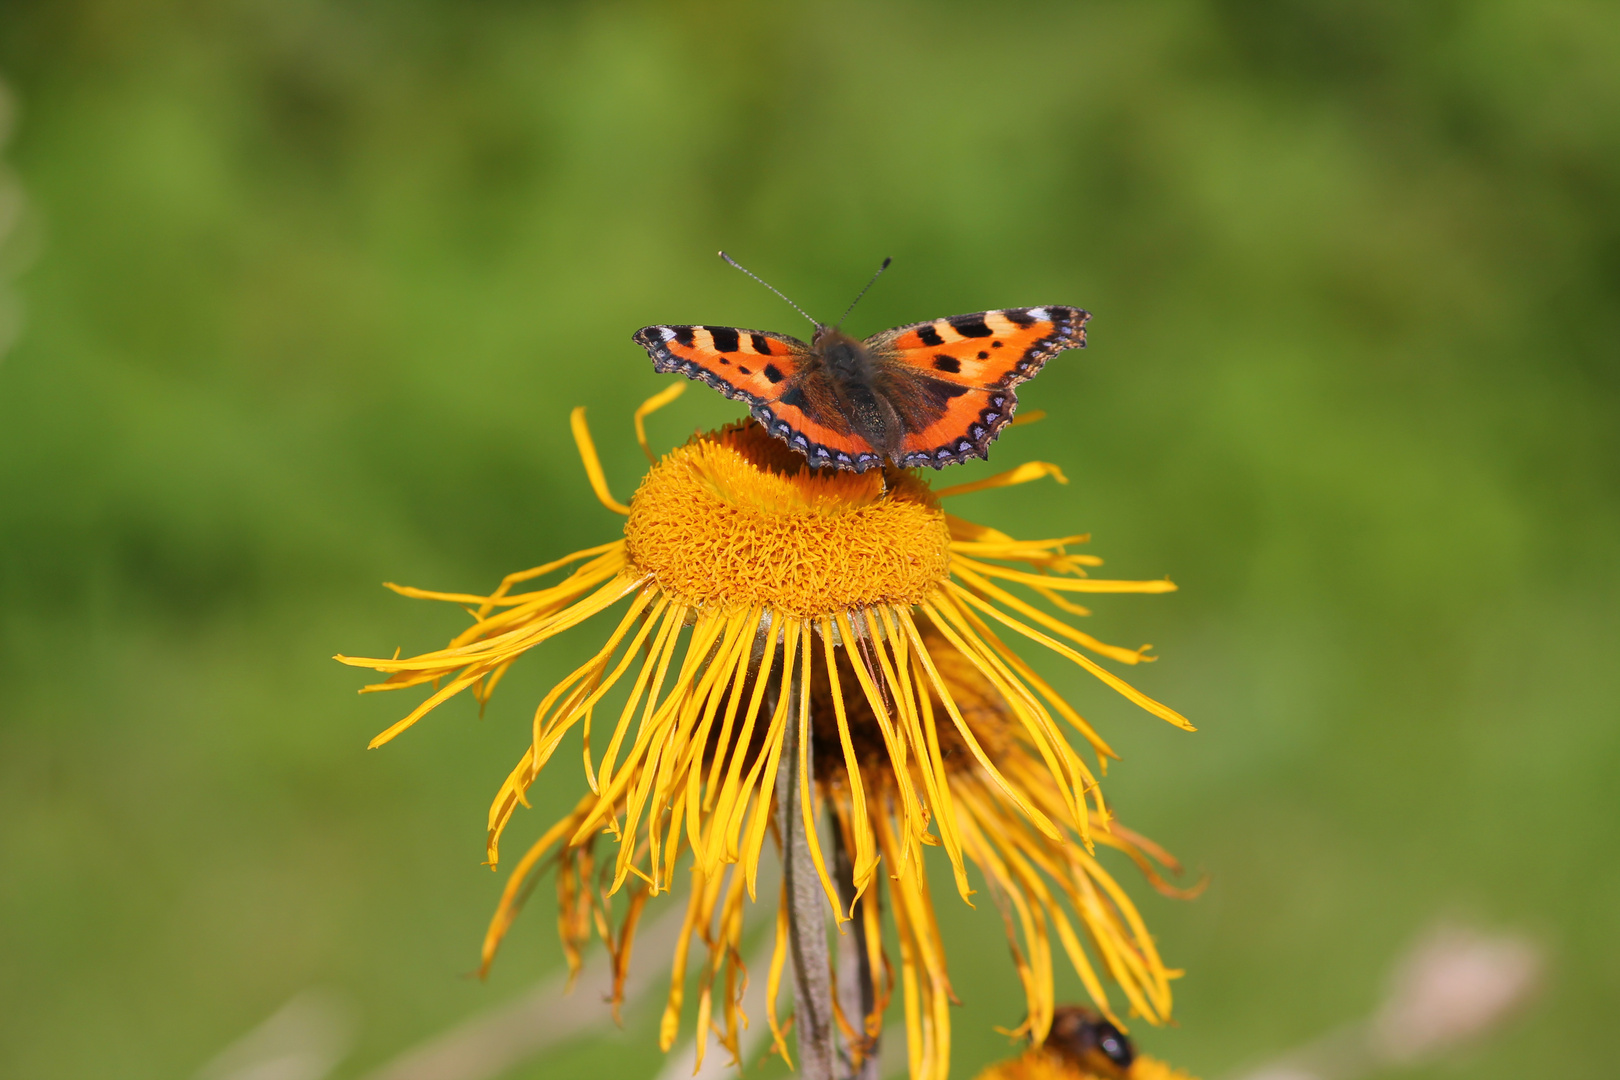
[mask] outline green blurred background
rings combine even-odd
[[[1131,677],[1201,725],[1191,736],[1134,711],[1085,678],[1049,668],[1126,756],[1109,781],[1124,817],[1213,878],[1201,900],[1178,904],[1131,883],[1180,981],[1175,1028],[1140,1035],[1148,1050],[1213,1078],[1366,1011],[1393,957],[1439,917],[1531,933],[1550,951],[1549,987],[1527,1016],[1470,1057],[1409,1076],[1609,1077],[1620,1049],[1620,579],[1620,8],[1587,1],[1189,0],[1158,3],[332,3],[321,0],[15,0],[0,10],[0,69],[17,107],[7,158],[30,203],[7,249],[24,323],[0,370],[0,1074],[37,1077],[185,1077],[304,988],[328,987],[355,1003],[359,1035],[345,1078],[518,993],[561,963],[544,903],[519,926],[489,983],[464,978],[502,880],[479,867],[487,801],[522,747],[535,697],[601,630],[578,633],[520,664],[482,720],[461,700],[378,753],[363,746],[411,702],[353,695],[362,678],[328,657],[432,648],[464,623],[459,611],[385,593],[383,579],[464,591],[615,534],[620,522],[592,499],[568,436],[567,410],[586,404],[618,495],[640,474],[628,414],[664,384],[628,335],[646,322],[719,322],[803,332],[791,310],[713,257],[722,246],[824,318],[837,313],[885,254],[896,262],[851,322],[856,332],[988,307],[1061,301],[1093,310],[1091,348],[1056,360],[1022,398],[1052,419],[1003,435],[993,465],[1051,459],[1074,480],[967,497],[954,509],[1025,537],[1090,530],[1112,573],[1177,580],[1171,597],[1106,599],[1086,629],[1165,657]],[[1018,995],[993,905],[971,912],[941,893],[958,993],[956,1076],[1005,1053]],[[623,1033],[580,1040],[511,1076],[654,1075],[656,1011],[639,1009]],[[651,423],[660,446],[739,411],[697,387]],[[564,753],[510,835],[531,837],[583,784]]]

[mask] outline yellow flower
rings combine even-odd
[[[1101,975],[1117,983],[1132,1011],[1157,1024],[1170,1014],[1170,978],[1132,902],[1093,857],[1098,844],[1122,850],[1162,886],[1149,860],[1169,857],[1113,821],[1097,779],[1113,753],[1088,723],[1001,638],[1009,632],[1064,656],[1152,714],[1191,731],[1183,716],[1139,692],[1086,653],[1133,665],[1148,656],[1100,642],[1009,590],[1024,587],[1062,612],[1084,615],[1069,594],[1172,591],[1171,582],[1098,580],[1085,572],[1101,560],[1067,550],[1086,536],[1026,542],[944,513],[940,498],[1062,474],[1043,462],[936,493],[911,472],[818,470],[751,421],[697,437],[655,461],[627,507],[612,499],[579,408],[572,424],[593,488],[605,506],[627,516],[623,538],[508,577],[488,596],[392,587],[402,594],[461,603],[475,620],[443,650],[403,659],[337,659],[389,674],[370,691],[434,684],[434,693],[371,743],[379,746],[464,689],[485,703],[512,661],[542,642],[628,600],[604,646],[545,695],[534,715],[531,740],[489,810],[488,860],[497,864],[502,830],[564,738],[579,728],[588,793],[523,856],[512,874],[483,946],[485,969],[549,853],[558,868],[561,936],[572,967],[593,928],[607,942],[621,981],[644,902],[674,886],[678,858],[691,851],[691,891],[660,1040],[667,1050],[679,1026],[691,934],[707,944],[696,1023],[737,1055],[744,893],[752,900],[788,723],[797,724],[799,786],[808,790],[812,748],[817,792],[834,817],[858,905],[842,904],[817,838],[815,799],[801,801],[811,858],[838,916],[877,929],[876,883],[887,877],[899,940],[912,1076],[943,1077],[948,1069],[950,988],[923,867],[923,847],[943,847],[963,899],[972,895],[965,863],[978,865],[1007,918],[1030,1009],[1026,1029],[1039,1042],[1052,1019],[1052,933],[1100,1008],[1112,1018]],[[770,977],[768,1019],[785,1056],[774,1004],[786,955],[784,905]],[[638,409],[635,428],[645,451],[644,416],[678,394],[675,386]],[[1060,717],[1093,749],[1095,773],[1063,734]],[[527,591],[521,586],[572,565],[561,582]],[[597,867],[596,839],[605,832],[617,846]],[[630,885],[615,932],[609,908],[626,883]],[[606,695],[627,682],[624,698],[610,707]],[[865,1024],[873,1034],[885,992]]]

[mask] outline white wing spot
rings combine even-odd
[[[1028,309],[1028,315],[1038,321],[1049,321],[1050,316],[1048,310],[1042,307]]]

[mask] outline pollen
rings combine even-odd
[[[918,604],[949,579],[951,536],[946,516],[927,487],[907,473],[873,470],[862,473],[813,468],[756,424],[729,427],[694,439],[665,455],[646,475],[632,500],[625,532],[629,563],[677,601],[694,608],[724,611],[758,605],[788,616],[805,617],[876,606]]]

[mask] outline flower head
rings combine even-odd
[[[434,684],[431,696],[372,742],[381,745],[462,690],[485,702],[511,663],[533,646],[622,604],[624,608],[600,649],[547,693],[534,714],[531,739],[489,809],[488,858],[493,867],[510,816],[566,737],[579,730],[588,793],[518,861],[484,943],[485,968],[546,860],[557,864],[562,938],[572,965],[593,928],[608,942],[621,980],[643,904],[677,884],[677,861],[690,852],[690,897],[660,1041],[671,1046],[681,1017],[691,934],[707,944],[696,1021],[736,1054],[744,895],[752,900],[790,725],[795,725],[799,786],[820,796],[801,802],[815,872],[841,920],[860,919],[872,951],[880,949],[878,887],[886,877],[898,932],[912,1076],[942,1078],[948,1065],[950,988],[924,870],[923,849],[943,847],[962,898],[972,897],[966,863],[977,865],[1004,915],[1030,1008],[1025,1030],[1039,1043],[1052,1021],[1053,936],[1101,1010],[1113,1017],[1103,979],[1117,983],[1132,1012],[1156,1023],[1169,1016],[1171,980],[1135,907],[1094,855],[1098,845],[1119,849],[1168,891],[1153,862],[1175,866],[1161,850],[1113,821],[1098,780],[1112,751],[1084,719],[1005,642],[1015,634],[1070,660],[1151,713],[1190,730],[1181,715],[1140,693],[1091,657],[1137,664],[1146,652],[1103,644],[1011,590],[1025,588],[1064,614],[1085,614],[1070,594],[1171,591],[1169,581],[1106,581],[1086,575],[1101,560],[1068,551],[1085,536],[1025,542],[943,512],[942,497],[1062,474],[1041,462],[937,493],[906,471],[818,472],[751,421],[699,436],[654,461],[628,507],[611,498],[580,409],[572,424],[594,488],[604,505],[627,516],[623,538],[509,577],[487,596],[393,587],[402,594],[462,603],[475,620],[443,650],[403,659],[338,659],[389,674],[374,690]],[[773,1005],[787,951],[780,917],[768,1016],[784,1052]],[[832,870],[817,838],[817,802],[841,857]],[[680,392],[675,387],[638,410],[635,426],[646,450],[642,418]],[[1093,749],[1095,771],[1067,741],[1060,720]],[[863,1026],[874,1036],[889,989],[885,981]],[[530,589],[528,583],[573,567],[558,583]],[[617,931],[609,915],[622,894]],[[615,847],[597,856],[603,834]]]
[[[1194,1080],[1189,1075],[1150,1057],[1138,1055],[1127,1037],[1110,1022],[1083,1006],[1062,1006],[1057,1011],[1049,1037],[1044,1044],[1032,1046],[1020,1056],[992,1065],[979,1074],[978,1080]]]

